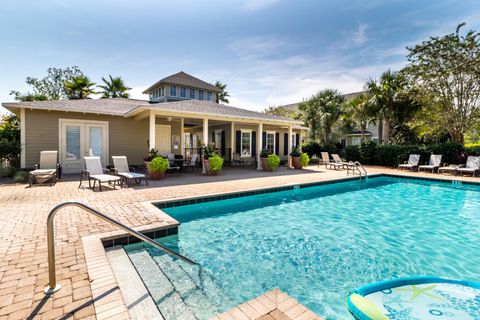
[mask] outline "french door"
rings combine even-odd
[[[62,171],[66,173],[76,173],[84,169],[84,162],[83,157],[91,155],[100,157],[103,168],[108,164],[108,122],[100,121],[72,120],[68,119],[60,119],[60,163],[62,167]]]

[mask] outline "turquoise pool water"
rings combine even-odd
[[[353,181],[197,204],[161,209],[182,223],[177,236],[158,239],[200,264],[221,290],[232,302],[226,308],[253,298],[277,286],[318,314],[329,319],[350,319],[344,301],[349,291],[371,282],[406,276],[429,275],[480,281],[480,187],[467,185],[453,187],[451,183],[435,182],[387,177],[375,177],[366,182]]]

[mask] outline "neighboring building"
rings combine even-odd
[[[156,103],[149,101],[130,99],[93,99],[3,103],[4,108],[18,115],[21,121],[21,167],[30,168],[39,161],[39,155],[41,150],[59,150],[59,161],[64,172],[79,172],[84,166],[83,156],[92,154],[100,156],[104,165],[111,164],[111,155],[126,155],[131,165],[142,165],[144,157],[152,147],[163,153],[172,153],[187,157],[193,153],[198,153],[201,145],[213,143],[227,161],[231,160],[235,155],[246,160],[252,160],[258,157],[261,149],[266,148],[286,159],[292,146],[299,144],[304,129],[299,121],[219,104],[211,101],[197,99],[199,90],[208,90],[208,84],[184,73],[180,73],[162,80],[145,91],[151,94],[151,100],[158,101],[153,92],[176,85],[178,89],[182,87],[196,89],[195,99],[170,102]],[[217,94],[212,85],[210,92]],[[168,101],[172,98],[169,94],[164,101]],[[179,78],[188,81],[180,83]]]
[[[184,100],[204,100],[212,102],[217,102],[217,94],[221,92],[221,90],[215,86],[181,71],[181,72],[175,74],[162,79],[157,82],[144,91],[143,93],[149,95],[149,101],[154,102],[170,102]]]
[[[357,128],[353,128],[353,130],[349,132],[343,132],[339,131],[333,132],[338,138],[338,143],[344,147],[354,145],[360,145],[361,141],[362,132]],[[366,128],[364,132],[365,141],[378,141],[378,122],[368,122]],[[344,95],[346,102],[365,92],[364,91],[357,92],[349,93]],[[300,103],[305,101],[299,102],[282,106],[289,110],[297,110]]]

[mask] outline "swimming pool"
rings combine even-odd
[[[217,307],[199,313],[199,318],[208,318],[214,312],[223,311],[257,296],[274,287],[278,287],[318,314],[328,319],[350,319],[344,301],[349,291],[371,282],[400,277],[419,275],[430,275],[480,281],[480,259],[478,254],[480,239],[480,187],[472,185],[454,185],[450,182],[418,180],[382,176],[370,178],[368,182],[355,180],[292,190],[165,208],[161,209],[182,223],[178,235],[157,239],[202,265],[205,281],[201,282],[204,290],[218,296]],[[139,272],[151,293],[160,283],[151,280],[152,272]],[[142,245],[137,244],[125,247],[130,255],[138,253]],[[150,248],[150,255],[164,260],[163,255]],[[195,306],[200,309],[206,307],[199,301]]]

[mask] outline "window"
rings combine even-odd
[[[198,99],[200,100],[204,100],[204,90],[199,90],[198,93]]]
[[[222,130],[215,130],[214,143],[216,148],[221,148],[222,144]]]
[[[164,96],[165,94],[164,88],[163,85],[160,89],[160,96]]]
[[[251,132],[249,131],[241,131],[241,157],[250,157],[251,155]]]
[[[189,98],[191,99],[195,99],[195,90],[194,88],[190,88],[189,91]]]
[[[275,132],[267,132],[266,135],[266,142],[265,149],[269,150],[270,152],[275,153]]]
[[[174,96],[174,98],[177,94],[176,91],[177,87],[175,86],[170,86],[170,96]]]
[[[180,97],[182,98],[186,98],[186,88],[184,87],[180,87]]]
[[[296,134],[292,134],[291,141],[291,143],[292,147],[296,147],[297,146],[296,139]]]
[[[209,101],[213,101],[213,97],[212,92],[208,91],[207,94],[207,100]]]

